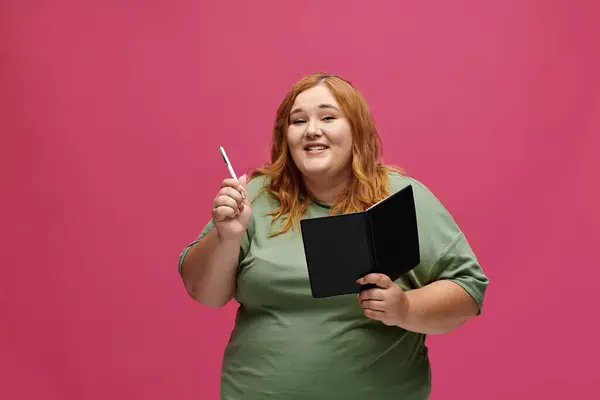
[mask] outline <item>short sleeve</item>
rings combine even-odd
[[[416,205],[421,253],[421,265],[416,269],[413,275],[418,283],[415,287],[421,287],[438,280],[450,280],[464,289],[475,301],[478,307],[478,315],[481,314],[485,292],[488,285],[488,280],[464,234],[450,213],[439,200],[425,185],[413,178],[407,178],[406,181],[413,185]]]
[[[180,275],[182,271],[183,262],[186,255],[192,247],[196,244],[213,229],[214,225],[212,218],[205,226],[197,238],[185,247],[180,254],[179,258],[178,267],[178,271]],[[249,235],[249,231],[247,230],[242,239],[238,264],[244,259],[248,252],[250,241]]]
[[[181,252],[179,256],[178,269],[179,274],[181,274],[183,262],[185,257],[191,248],[210,232],[214,227],[214,223],[211,218],[206,224],[196,239],[186,246]],[[254,235],[254,214],[250,219],[248,228],[242,239],[239,257],[238,264],[246,257],[249,251],[252,236]],[[252,179],[248,184],[247,190],[252,199],[257,195],[259,190],[265,182],[264,178],[260,179]]]
[[[475,301],[478,307],[478,315],[481,314],[485,292],[489,281],[482,269],[475,255],[462,232],[458,232],[454,238],[440,256],[432,268],[430,281],[445,280],[450,280],[463,288]]]

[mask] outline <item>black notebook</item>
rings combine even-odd
[[[414,198],[412,185],[401,190],[361,212],[305,219],[301,220],[301,229],[312,294],[314,298],[319,298],[358,293],[367,288],[375,285],[358,285],[355,281],[369,273],[382,273],[388,276],[394,281],[417,266],[420,261],[419,243]]]

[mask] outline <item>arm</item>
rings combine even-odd
[[[489,282],[464,235],[450,214],[433,194],[418,181],[412,180],[419,223],[420,264],[406,276],[393,283],[388,276],[381,274],[370,274],[358,280],[360,284],[369,283],[375,284],[377,288],[365,290],[359,295],[359,302],[367,317],[378,320],[387,325],[397,326],[410,331],[426,334],[442,334],[458,328],[470,318],[481,313],[485,292]]]
[[[471,296],[461,287],[449,280],[440,280],[418,289],[406,291],[407,312],[405,318],[399,321],[397,325],[407,330],[427,334],[443,334],[458,328],[470,318],[478,314],[478,306]]]
[[[442,334],[456,329],[472,317],[480,314],[485,290],[488,284],[488,279],[484,274],[476,258],[462,233],[458,233],[437,259],[429,275],[430,283],[418,288],[405,291],[384,274],[369,274],[357,282],[377,284],[378,288],[366,290],[359,296],[359,301],[367,316],[381,321],[388,325],[395,325],[410,331],[426,334]]]
[[[240,178],[239,183],[232,179],[225,179],[213,203],[212,220],[204,229],[200,237],[182,253],[180,260],[180,271],[186,289],[190,296],[202,304],[212,308],[221,307],[233,298],[235,291],[238,265],[242,247],[251,216],[251,205],[247,197],[246,187],[246,175]],[[241,191],[246,192],[246,197],[242,197]]]
[[[389,326],[398,326],[409,331],[426,334],[443,334],[458,328],[469,318],[475,316],[479,313],[479,307],[472,297],[460,286],[450,280],[441,280],[433,282],[421,288],[408,291],[404,291],[387,276],[382,274],[369,274],[359,280],[358,284],[376,284],[377,288],[365,290],[358,296],[358,300],[367,317],[380,321]]]
[[[476,257],[463,234],[459,232],[444,250],[432,268],[429,279],[430,283],[413,290],[406,291],[407,306],[408,310],[406,318],[402,323],[404,328],[431,334],[442,334],[454,330],[466,322],[469,318],[480,314],[485,291],[489,281],[483,272]]]
[[[395,325],[410,331],[426,334],[442,334],[456,329],[470,318],[480,314],[484,293],[489,280],[484,274],[463,235],[459,233],[436,262],[429,283],[419,288],[406,291],[384,274],[369,274],[357,281],[361,284],[371,283],[377,285],[377,288],[366,290],[359,295],[359,302],[366,316],[379,320],[388,325]]]
[[[207,307],[216,308],[223,306],[233,297],[235,290],[236,276],[241,239],[222,239],[213,227],[207,235],[189,249],[183,261],[181,272],[185,287],[190,296]]]

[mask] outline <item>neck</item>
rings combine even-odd
[[[327,205],[333,205],[349,184],[350,176],[345,175],[336,178],[322,177],[304,177],[304,182],[307,188],[318,201]]]

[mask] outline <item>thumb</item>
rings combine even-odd
[[[243,195],[245,196],[244,202],[247,203],[249,202],[247,188],[247,176],[248,175],[244,174],[238,180],[241,187],[243,191]]]
[[[378,273],[371,273],[357,280],[357,283],[362,284],[374,284],[383,289],[387,289],[387,288],[391,287],[393,282],[391,280],[387,275]]]
[[[240,185],[246,190],[247,184],[247,175],[245,174],[238,179]]]

